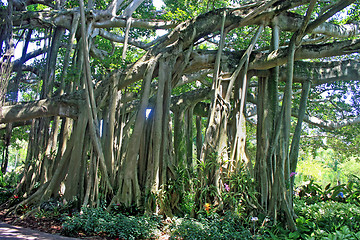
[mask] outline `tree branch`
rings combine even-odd
[[[295,53],[295,60],[308,59],[315,59],[345,55],[358,52],[360,48],[360,40],[346,40],[348,41],[335,42],[323,44],[313,45],[305,45],[298,48]],[[286,63],[287,48],[269,53],[259,53],[255,55],[255,59],[250,63],[249,69],[269,69],[276,66],[282,65]]]
[[[359,35],[360,33],[360,23],[357,22],[349,24],[340,25],[332,24],[334,23],[325,22],[313,29],[312,29],[311,33],[316,34],[320,34],[332,37],[341,38],[347,38]],[[284,31],[289,31],[293,32],[294,30],[299,29],[302,23],[304,17],[295,13],[289,12],[284,12],[279,15],[278,18],[279,27]]]
[[[308,25],[305,31],[306,33],[310,33],[316,28],[326,21],[328,19],[338,12],[346,7],[351,4],[355,2],[357,0],[341,0],[343,1],[338,1],[332,8],[322,15],[318,17],[318,18]]]
[[[165,36],[162,36],[148,43],[146,43],[139,41],[134,40],[130,38],[129,37],[128,43],[136,47],[146,50],[150,49],[149,48],[165,38]],[[111,41],[120,43],[124,43],[125,39],[125,37],[123,37],[105,30],[106,29],[99,29],[99,35]]]
[[[79,109],[80,101],[70,100],[66,98],[59,98],[45,99],[27,103],[21,103],[14,105],[1,107],[0,112],[0,123],[18,122],[43,117],[49,117],[56,116],[67,117],[71,118],[76,119],[79,113]]]
[[[304,121],[307,122],[309,124],[317,126],[324,129],[330,130],[334,130],[342,128],[347,126],[354,125],[360,123],[360,116],[352,118],[344,119],[339,121],[335,121],[323,120],[319,118],[306,115],[305,114]],[[298,115],[296,113],[292,113],[293,118],[294,117],[298,117]]]
[[[140,19],[133,19],[132,21],[132,25],[134,28],[153,29],[171,29],[177,26],[176,22],[171,21],[155,20],[149,20],[145,21]],[[102,28],[121,27],[125,27],[126,25],[126,19],[118,16],[110,19],[101,19],[98,21],[94,23],[94,27],[97,28]]]

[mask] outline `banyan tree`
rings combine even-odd
[[[17,188],[18,194],[24,197],[20,205],[36,206],[50,199],[59,197],[68,201],[76,199],[79,206],[98,206],[104,198],[108,206],[115,204],[142,208],[146,211],[170,216],[181,213],[182,191],[194,191],[194,215],[208,202],[219,210],[225,207],[221,196],[223,191],[243,191],[240,186],[229,186],[228,181],[232,175],[242,173],[254,179],[256,195],[246,198],[253,209],[276,219],[285,220],[290,229],[295,229],[292,198],[293,180],[291,175],[296,169],[303,121],[324,128],[333,129],[360,122],[358,115],[350,109],[344,119],[311,116],[307,106],[309,92],[321,86],[342,82],[357,85],[359,78],[357,55],[360,45],[357,0],[324,1],[320,0],[206,1],[179,1],[165,0],[164,10],[155,10],[150,0],[77,1],[9,0],[1,7],[1,100],[0,122],[8,137],[14,127],[30,126],[27,155],[22,179]],[[247,152],[247,122],[256,125],[256,150],[251,157]],[[37,89],[36,97],[27,103],[21,99],[27,91],[25,86]],[[350,20],[346,23],[339,21],[342,16]],[[166,32],[162,35],[154,30]],[[196,181],[190,180],[196,174]]]

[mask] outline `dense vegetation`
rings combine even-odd
[[[0,182],[2,207],[10,213],[62,218],[64,233],[70,235],[80,232],[108,235],[113,238],[149,238],[167,233],[174,238],[195,239],[262,238],[359,239],[359,194],[360,79],[358,58],[359,46],[359,2],[355,0],[298,0],[230,1],[226,0],[184,1],[165,0],[163,7],[156,9],[150,0],[107,0],[86,1],[12,0],[0,3],[0,79],[0,131],[3,138],[0,144],[2,154]]]

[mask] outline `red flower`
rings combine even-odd
[[[20,197],[17,195],[13,195],[14,199],[18,199]]]

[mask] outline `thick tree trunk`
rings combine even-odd
[[[112,203],[119,202],[123,204],[128,207],[134,204],[140,206],[141,199],[141,195],[140,188],[138,180],[138,170],[137,166],[139,153],[140,148],[139,147],[138,141],[141,137],[143,133],[146,117],[146,112],[150,95],[150,87],[153,73],[158,60],[159,56],[158,57],[154,57],[149,60],[149,65],[144,78],[143,85],[143,89],[140,106],[137,115],[133,132],[130,138],[128,147],[125,158],[120,169],[119,186],[118,192],[112,201]]]
[[[253,166],[250,159],[246,153],[246,139],[247,135],[246,130],[245,105],[246,101],[246,93],[248,86],[248,81],[246,81],[246,74],[242,74],[238,76],[243,79],[241,81],[237,80],[235,83],[234,100],[234,108],[232,113],[233,117],[231,122],[229,138],[230,142],[230,159],[229,174],[234,173],[238,173],[242,170],[242,166],[245,165],[248,172],[253,177]]]
[[[13,12],[13,0],[9,0],[8,3],[7,10],[6,8],[5,23],[1,27],[0,48],[0,105],[0,112],[5,100],[5,96],[13,65],[12,60],[14,56],[13,28],[13,18],[12,20]],[[5,42],[5,46],[4,53],[2,52],[3,48],[3,42]]]
[[[270,147],[271,132],[270,132],[273,128],[271,119],[269,119],[270,115],[264,114],[270,111],[268,104],[269,103],[268,98],[269,95],[268,90],[268,82],[266,78],[258,78],[258,91],[257,98],[258,102],[257,107],[257,123],[256,140],[257,138],[256,147],[256,160],[254,168],[255,170],[255,176],[256,182],[258,186],[257,191],[260,193],[259,198],[259,202],[266,212],[267,211],[268,201],[268,196],[273,194],[268,192],[273,191],[270,187],[271,185],[271,181],[273,181],[275,173],[273,172],[276,168],[272,162],[272,156],[270,159],[271,161],[267,162],[267,158],[266,157]]]

